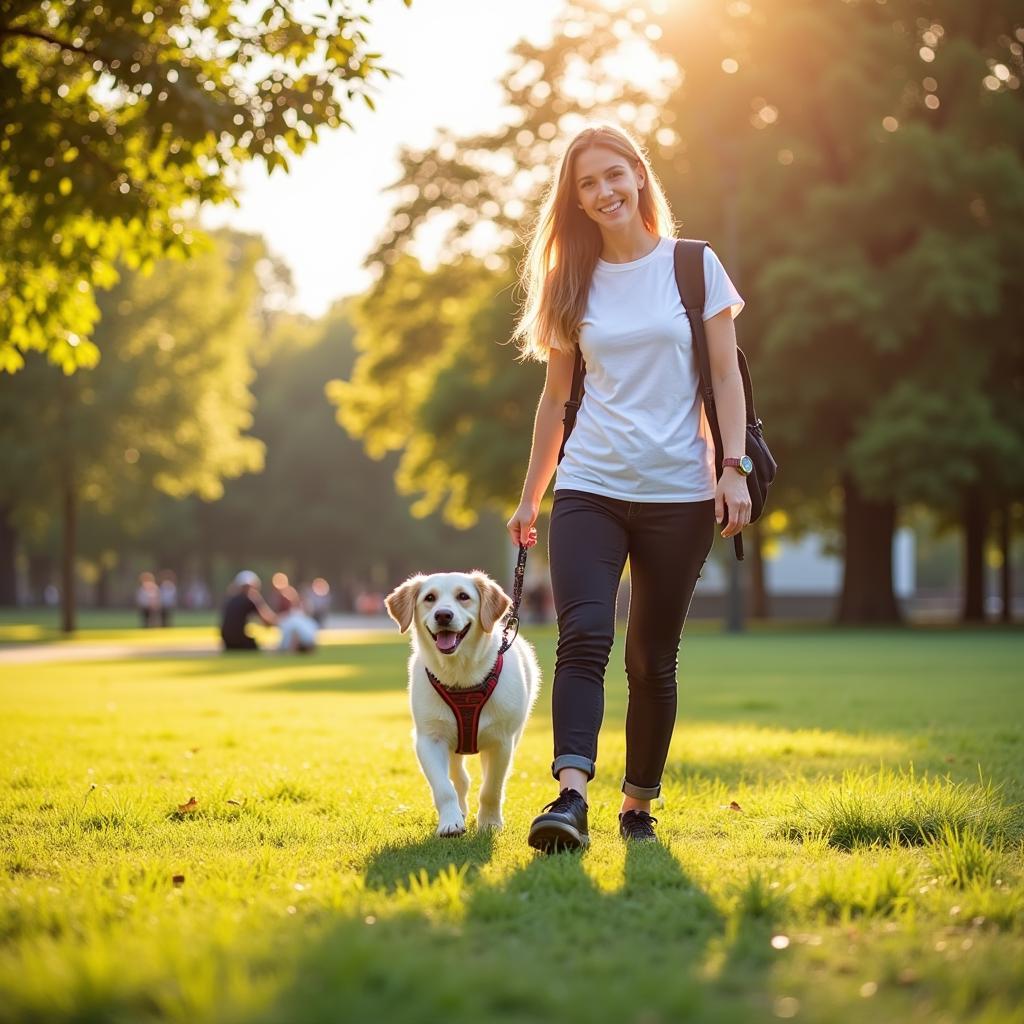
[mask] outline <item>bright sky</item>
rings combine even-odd
[[[367,31],[371,50],[382,54],[382,63],[402,74],[379,84],[373,113],[360,100],[347,113],[355,129],[321,133],[320,142],[292,161],[290,173],[268,176],[260,165],[245,168],[240,207],[205,209],[202,220],[210,229],[227,224],[264,235],[272,251],[292,267],[297,308],[317,317],[338,297],[361,292],[371,281],[361,264],[387,220],[393,198],[381,191],[399,176],[398,152],[400,145],[426,146],[433,141],[437,127],[448,127],[462,135],[485,130],[497,123],[502,95],[497,80],[510,64],[510,48],[523,37],[539,44],[551,39],[551,26],[562,5],[554,0],[521,0],[509,5],[470,0],[414,0],[410,9],[399,0],[376,0],[370,8],[371,26]]]

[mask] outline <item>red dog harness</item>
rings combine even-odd
[[[437,693],[453,712],[458,729],[457,754],[474,754],[478,752],[478,732],[479,720],[482,709],[492,694],[497,684],[503,664],[503,653],[499,652],[496,662],[482,683],[471,688],[447,688],[426,668],[428,679]]]

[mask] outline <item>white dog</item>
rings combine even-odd
[[[415,751],[432,792],[439,819],[437,836],[453,836],[465,833],[470,779],[460,750],[481,753],[482,775],[477,823],[479,829],[501,828],[505,784],[514,752],[539,689],[540,672],[533,648],[519,636],[503,655],[501,670],[488,698],[483,692],[471,693],[491,677],[500,650],[502,631],[495,628],[512,604],[502,588],[481,571],[413,576],[387,596],[385,605],[403,633],[413,626],[411,655],[408,668]],[[470,705],[461,729],[450,701]],[[478,718],[475,731],[468,725],[475,714]]]

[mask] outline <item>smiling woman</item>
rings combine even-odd
[[[507,525],[514,544],[534,545],[540,501],[557,468],[549,541],[551,577],[560,633],[552,694],[554,754],[551,770],[561,787],[560,795],[531,825],[529,844],[544,851],[586,845],[588,838],[586,791],[596,772],[597,742],[604,711],[604,674],[613,640],[617,589],[628,556],[632,581],[625,657],[629,686],[626,763],[619,831],[625,840],[655,840],[650,802],[658,796],[675,717],[677,651],[694,587],[711,548],[715,518],[723,525],[722,536],[736,536],[749,521],[751,504],[742,463],[744,401],[732,321],[744,304],[710,247],[703,248],[705,288],[703,310],[716,404],[728,468],[716,482],[714,448],[703,412],[691,327],[677,285],[673,218],[659,183],[638,144],[618,126],[600,125],[583,129],[569,143],[539,217],[524,272],[528,303],[516,331],[524,356],[548,362],[521,503]]]

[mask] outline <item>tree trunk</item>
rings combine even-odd
[[[761,528],[755,524],[744,531],[744,539],[746,547],[746,557],[749,563],[750,597],[750,618],[762,620],[768,619],[770,614],[765,577]]]
[[[902,615],[893,590],[892,551],[897,509],[893,502],[877,502],[866,499],[860,492],[852,478],[846,477],[843,482],[844,496],[844,537],[845,543],[843,585],[837,621],[842,624],[890,624],[902,622]]]
[[[989,523],[989,512],[985,498],[979,488],[972,487],[965,492],[963,507],[964,552],[963,600],[962,621],[967,622],[983,622],[985,618],[985,591],[984,546]]]
[[[77,512],[73,476],[71,469],[69,454],[62,483],[62,539],[61,562],[61,594],[62,630],[66,633],[72,633],[76,628],[76,603],[74,567],[77,537]]]
[[[17,581],[16,552],[17,534],[10,521],[10,510],[5,506],[0,506],[0,606],[15,606],[17,602]]]
[[[74,449],[74,440],[70,421],[73,409],[74,385],[72,380],[66,378],[60,382],[59,413],[64,440],[61,471],[61,524],[62,528],[61,559],[61,596],[62,630],[66,633],[73,633],[76,627],[75,560],[77,548],[77,515]]]
[[[1001,622],[1010,623],[1013,619],[1013,574],[1012,551],[1012,505],[1009,501],[1002,506],[1000,521],[1000,536],[999,540],[1002,557],[1002,562],[1000,576],[1000,587],[1002,603],[1001,612]]]

